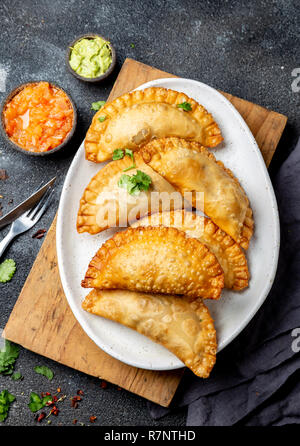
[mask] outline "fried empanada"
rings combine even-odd
[[[205,298],[218,299],[224,286],[224,274],[214,254],[209,251],[207,247],[197,240],[192,238],[187,238],[185,233],[174,228],[161,227],[131,228],[116,234],[102,245],[90,263],[85,278],[82,282],[82,286],[88,288],[111,289],[123,289],[154,293],[187,295],[191,298]]]
[[[181,210],[176,210],[169,212],[161,212],[147,216],[132,224],[132,227],[145,227],[150,226],[154,227],[159,226],[174,227],[185,232],[188,237],[197,238],[201,243],[205,244],[216,257],[222,267],[224,274],[225,287],[230,289],[241,290],[248,286],[249,274],[246,258],[241,248],[233,239],[214,224],[209,218],[203,217],[192,212]]]
[[[88,232],[91,234],[96,234],[110,227],[123,226],[127,226],[129,222],[146,215],[151,212],[151,206],[155,206],[155,211],[182,207],[183,203],[182,200],[171,200],[151,201],[151,192],[166,193],[171,197],[174,193],[179,195],[171,184],[144,162],[137,152],[135,159],[136,169],[132,169],[127,173],[131,175],[136,174],[138,169],[150,176],[152,182],[148,191],[142,191],[137,195],[130,195],[126,189],[118,187],[118,182],[125,169],[132,165],[132,160],[127,156],[123,159],[110,162],[99,171],[92,179],[85,190],[81,199],[77,219],[77,230],[79,233]]]
[[[249,201],[243,189],[231,171],[225,167],[223,163],[215,159],[214,155],[198,143],[178,138],[163,138],[154,140],[140,149],[140,153],[144,160],[148,164],[168,181],[180,192],[184,195],[186,199],[192,203],[193,207],[205,212],[217,225],[246,250],[253,232],[253,219]],[[202,193],[203,200],[197,201],[197,192]]]
[[[191,303],[185,298],[171,295],[147,294],[121,290],[92,290],[82,303],[82,308],[91,313],[120,323],[133,329],[165,347],[173,353],[190,369],[199,377],[207,378],[215,364],[217,347],[216,333],[212,319],[207,308],[200,299]]]
[[[208,147],[213,147],[219,144],[223,139],[219,128],[212,116],[204,107],[183,93],[159,87],[152,87],[144,90],[134,91],[121,96],[103,106],[95,115],[86,136],[85,143],[86,159],[95,162],[110,160],[115,149],[124,148],[135,150],[141,145],[156,137],[175,136],[195,140]],[[188,102],[191,110],[185,111],[177,105]],[[99,117],[106,118],[100,121]]]

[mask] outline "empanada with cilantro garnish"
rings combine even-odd
[[[160,227],[130,228],[116,234],[102,245],[90,263],[84,279],[81,286],[88,288],[111,289],[123,289],[153,293],[186,295],[192,299],[200,297],[205,298],[218,299],[224,286],[224,274],[214,254],[210,252],[206,246],[196,239],[186,237],[185,233],[174,228]]]
[[[183,93],[159,87],[152,87],[144,90],[135,91],[125,94],[106,104],[95,114],[85,139],[85,150],[87,159],[94,162],[101,162],[111,159],[114,150],[121,148],[136,150],[142,145],[157,137],[175,136],[197,141],[208,147],[216,147],[223,139],[218,125],[204,107]]]
[[[85,190],[81,199],[77,219],[77,230],[79,233],[88,232],[91,234],[96,234],[110,227],[121,226],[126,227],[129,221],[134,221],[138,218],[146,215],[151,212],[151,207],[155,206],[156,211],[178,207],[182,207],[183,203],[172,185],[143,161],[137,152],[134,156],[135,169],[125,170],[132,166],[133,161],[127,156],[122,159],[110,162],[99,171],[91,180]],[[152,180],[147,190],[142,190],[137,193],[130,194],[127,188],[120,187],[119,184],[121,177],[127,178],[136,175],[138,170],[144,173]],[[151,192],[156,192],[157,194],[164,193],[169,197],[173,196],[177,199],[171,200],[151,202]]]
[[[196,238],[202,243],[208,247],[211,252],[215,255],[221,266],[224,273],[225,287],[230,289],[241,290],[248,286],[249,278],[249,274],[246,257],[238,244],[227,234],[219,228],[208,218],[196,214],[192,212],[181,210],[176,210],[169,212],[161,212],[147,216],[132,224],[132,227],[154,227],[159,226],[174,227],[185,232],[188,237]]]
[[[200,299],[191,303],[183,296],[138,293],[124,290],[97,290],[93,289],[87,296],[82,304],[83,309],[91,313],[120,323],[133,329],[165,347],[173,353],[190,369],[199,377],[207,378],[215,364],[217,347],[216,333],[212,319],[207,308]]]
[[[162,176],[178,190],[196,208],[204,212],[218,226],[246,250],[253,232],[253,219],[249,201],[243,189],[231,171],[225,167],[223,163],[215,159],[214,155],[198,143],[178,138],[164,138],[153,140],[138,151],[148,165]]]

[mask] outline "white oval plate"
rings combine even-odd
[[[168,78],[149,82],[139,87],[141,89],[152,86],[160,86],[184,92],[201,104],[211,112],[221,129],[225,142],[214,150],[216,157],[224,162],[236,175],[249,197],[254,214],[255,230],[247,255],[251,277],[249,288],[240,293],[224,290],[219,301],[206,301],[215,321],[218,338],[218,352],[231,342],[250,321],[264,301],[274,280],[277,264],[279,248],[279,221],[276,200],[266,167],[260,151],[252,134],[242,117],[228,100],[214,89],[202,83],[187,79],[172,79]],[[83,142],[70,167],[64,185],[59,207],[57,226],[57,250],[59,269],[63,288],[69,304],[76,318],[86,333],[99,347],[112,356],[128,364],[141,368],[156,370],[168,370],[182,367],[183,363],[166,349],[132,330],[119,324],[85,312],[81,307],[81,303],[88,291],[80,287],[89,262],[103,242],[109,238],[117,229],[109,230],[95,236],[84,234],[79,235],[76,230],[76,219],[80,198],[91,177],[106,164],[95,164],[85,160]]]

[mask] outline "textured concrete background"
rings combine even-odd
[[[0,100],[17,84],[33,80],[51,80],[62,86],[71,94],[78,108],[78,127],[75,138],[63,154],[44,158],[29,157],[14,151],[0,138],[0,167],[7,170],[10,179],[0,182],[1,202],[4,214],[30,194],[42,182],[57,174],[55,202],[37,226],[48,228],[56,212],[63,182],[70,163],[90,123],[93,113],[90,109],[91,102],[106,99],[124,59],[130,57],[183,77],[192,78],[288,115],[289,121],[271,169],[273,174],[300,132],[299,93],[292,92],[292,70],[300,66],[299,53],[299,36],[300,6],[298,2],[282,0],[266,1],[216,1],[176,0],[171,1],[113,0],[102,1],[84,0],[52,1],[41,0],[1,0],[0,5]],[[25,378],[22,382],[14,382],[8,377],[0,376],[0,391],[6,388],[18,397],[5,424],[18,425],[35,425],[34,417],[27,407],[30,391],[54,391],[59,385],[65,394],[72,397],[79,388],[86,393],[78,409],[71,408],[68,398],[61,406],[62,410],[58,418],[52,417],[52,424],[71,424],[74,418],[88,424],[90,414],[97,416],[97,425],[185,425],[185,410],[179,410],[157,422],[149,417],[146,401],[111,385],[106,389],[102,389],[98,380],[22,349],[16,367]],[[114,73],[104,84],[90,85],[76,79],[65,69],[65,48],[76,36],[89,31],[98,32],[111,40],[117,51],[118,64]],[[4,326],[43,241],[31,237],[37,228],[33,228],[15,241],[7,251],[5,257],[16,259],[17,271],[12,281],[6,284],[0,284],[0,328]],[[56,373],[52,383],[33,371],[34,366],[45,364]],[[7,229],[2,229],[0,237],[6,235]]]

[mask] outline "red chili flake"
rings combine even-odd
[[[45,393],[46,396],[50,396],[51,394],[48,392]]]
[[[90,416],[90,422],[93,423],[96,421],[97,417],[95,416]]]
[[[77,421],[79,420],[75,419],[73,421],[74,426],[76,423],[77,425]]]
[[[46,229],[39,229],[39,230],[35,232],[32,236],[32,238],[36,238],[39,239],[45,236],[43,235],[46,233]]]
[[[77,395],[79,395],[83,396],[84,394],[84,393],[82,390],[78,390],[77,393]]]
[[[78,407],[78,403],[76,397],[73,397],[71,400],[71,407],[77,408]]]
[[[41,398],[44,398],[45,397],[45,393],[43,391],[41,394]]]
[[[0,169],[0,180],[5,180],[9,178],[6,170],[4,169]]]
[[[51,412],[50,413],[56,416],[58,415],[59,411],[59,410],[55,405],[51,410]]]
[[[53,402],[57,402],[58,400],[57,396],[53,396]]]
[[[54,404],[54,402],[50,400],[51,401],[47,401],[46,404],[46,406],[50,406]]]
[[[42,412],[38,415],[37,420],[39,422],[40,422],[46,417],[46,413],[44,412]]]
[[[100,385],[102,389],[103,387],[103,389],[107,388],[107,382],[103,380],[102,380]]]
[[[59,386],[57,389],[58,394],[59,393],[61,393],[61,388]]]

